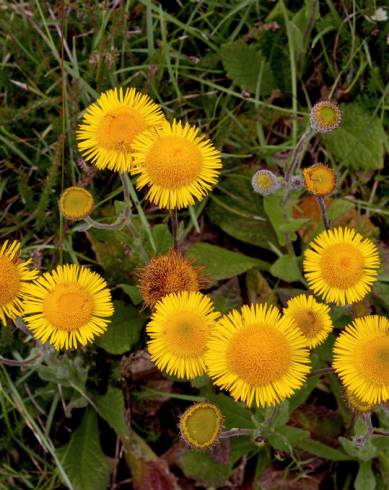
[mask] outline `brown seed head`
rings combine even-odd
[[[198,291],[205,286],[207,282],[201,273],[204,268],[195,266],[179,252],[171,249],[167,255],[153,257],[147,266],[140,272],[138,285],[144,302],[146,306],[153,308],[156,303],[166,295],[183,291]]]

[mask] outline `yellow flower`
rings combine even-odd
[[[175,293],[182,291],[197,291],[207,283],[200,274],[204,267],[194,267],[191,262],[184,257],[181,253],[171,249],[167,255],[153,257],[147,266],[141,271],[139,281],[139,288],[143,299],[146,306],[153,308],[158,301],[168,294]]]
[[[114,310],[110,292],[104,279],[96,273],[91,271],[84,267],[76,265],[59,266],[51,273],[45,273],[34,282],[28,286],[25,297],[24,311],[26,324],[35,337],[43,343],[50,342],[57,349],[63,348],[67,349],[76,348],[78,344],[85,345],[97,336],[105,332],[109,323]]]
[[[160,127],[165,119],[159,106],[152,101],[148,96],[138,92],[133,88],[124,90],[115,88],[102,93],[97,101],[89,106],[77,131],[78,147],[86,159],[91,161],[100,169],[108,168],[120,172],[130,171],[132,159],[132,144],[135,137],[148,129]]]
[[[137,189],[149,186],[147,197],[151,202],[162,208],[182,208],[195,203],[195,200],[201,200],[212,188],[216,183],[222,166],[221,162],[220,153],[206,137],[199,134],[199,130],[187,123],[184,125],[174,120],[173,124],[166,122],[162,128],[156,132],[149,132],[141,134],[133,143],[134,159],[137,165],[134,169],[134,173],[140,173],[137,182]]]
[[[204,357],[206,346],[210,333],[219,314],[213,311],[213,305],[210,299],[198,292],[181,292],[170,294],[157,303],[154,314],[147,326],[146,330],[150,337],[148,348],[152,360],[160,370],[181,378],[191,379],[201,375],[206,372]]]
[[[22,261],[19,258],[20,248],[21,244],[17,241],[9,242],[7,239],[2,245],[0,249],[0,321],[6,326],[6,317],[13,320],[17,316],[21,316],[23,311],[23,306],[22,301],[29,281],[34,280],[39,273],[35,270],[29,270],[28,267],[32,260]]]
[[[305,338],[310,348],[315,347],[324,341],[332,330],[333,326],[330,314],[330,309],[327,305],[317,302],[314,297],[302,294],[289,300],[286,309],[284,309],[284,316],[294,321],[297,326]]]
[[[333,131],[338,128],[341,122],[342,118],[342,113],[337,104],[333,102],[327,101],[320,101],[313,106],[310,113],[310,117],[311,127],[316,131],[320,133],[329,133]]]
[[[70,220],[78,220],[87,217],[93,209],[94,201],[92,194],[84,188],[77,186],[73,186],[64,190],[60,197],[59,206],[61,214],[66,218]]]
[[[373,404],[362,401],[360,398],[348,390],[346,388],[345,392],[346,400],[349,406],[353,411],[361,413],[371,412],[374,409],[375,405]]]
[[[310,244],[311,248],[305,251],[304,270],[308,284],[315,294],[321,295],[325,301],[339,305],[350,304],[362,300],[370,290],[372,285],[377,278],[380,262],[377,248],[370,240],[363,237],[353,229],[337,227],[339,228],[324,231]]]
[[[215,444],[219,438],[223,424],[223,417],[221,412],[217,406],[213,404],[205,402],[201,402],[192,405],[181,415],[179,424],[181,434],[186,443],[191,446],[198,449],[205,449],[209,448]]]
[[[347,389],[361,401],[373,405],[389,400],[389,320],[381,316],[375,315],[358,318],[341,333],[335,342],[334,349],[333,367]]]
[[[206,362],[209,374],[217,386],[228,391],[235,400],[241,400],[247,404],[262,407],[276,404],[291,396],[294,392],[302,386],[310,369],[309,364],[309,353],[305,339],[292,320],[282,317],[276,307],[266,305],[243,306],[241,312],[234,310],[219,321],[208,343],[208,350],[206,356]]]
[[[332,169],[325,165],[321,164],[316,164],[303,170],[305,184],[307,188],[313,195],[318,196],[325,196],[331,193],[335,189],[336,183],[336,177],[335,173]]]

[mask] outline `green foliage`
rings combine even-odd
[[[338,163],[352,170],[359,170],[382,169],[384,162],[384,149],[388,142],[381,120],[376,116],[367,111],[358,103],[354,102],[349,104],[342,104],[341,109],[343,112],[343,120],[340,127],[332,134],[328,135],[322,137],[324,145]]]
[[[288,282],[298,281],[301,277],[301,274],[297,257],[289,255],[283,255],[276,260],[271,266],[270,271],[272,275],[281,279]]]
[[[88,408],[85,413],[79,426],[72,435],[70,441],[65,447],[58,451],[65,469],[70,479],[75,490],[105,490],[108,484],[111,467],[100,446],[99,435],[97,423],[97,416],[93,409]]]
[[[205,243],[197,243],[192,245],[188,251],[187,256],[196,261],[196,265],[204,266],[207,276],[214,280],[221,280],[233,277],[243,273],[255,266],[267,269],[269,265],[265,262],[254,258],[249,257],[237,252],[233,252],[217,246]]]
[[[180,465],[185,475],[208,485],[219,487],[229,478],[230,468],[226,465],[215,462],[210,455],[204,452],[196,450],[187,450],[180,458]]]
[[[372,467],[372,461],[368,461],[366,462],[362,462],[359,464],[359,468],[357,476],[354,485],[355,490],[375,490],[376,486],[376,481]]]
[[[125,437],[128,433],[128,428],[125,417],[125,405],[123,393],[120,389],[109,386],[105,395],[97,396],[94,401],[99,415],[106,421],[115,432],[119,436]]]
[[[124,305],[122,302],[116,301],[114,302],[115,310],[112,320],[104,334],[97,338],[96,342],[98,346],[104,349],[107,353],[118,355],[131,351],[132,347],[139,341],[141,330],[144,324],[145,320],[139,313],[137,309],[130,305]]]

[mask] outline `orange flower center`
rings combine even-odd
[[[97,130],[97,143],[108,150],[114,150],[126,152],[130,152],[130,145],[136,136],[147,128],[147,125],[144,116],[137,111],[127,107],[121,107],[107,114],[101,121]]]
[[[77,284],[58,284],[55,288],[45,299],[43,305],[43,311],[44,315],[53,326],[59,329],[69,331],[77,330],[86,324],[91,320],[94,307],[93,299],[89,292]]]
[[[227,352],[227,360],[230,370],[252,386],[261,386],[276,381],[286,374],[290,365],[290,349],[285,338],[279,330],[270,325],[264,324],[252,324],[244,327],[235,333],[230,340]]]
[[[0,256],[0,306],[6,305],[15,299],[20,289],[20,274],[17,267],[17,264],[11,260],[8,256]]]
[[[208,339],[209,328],[204,319],[194,312],[188,311],[183,311],[175,314],[168,318],[166,329],[166,344],[168,345],[171,352],[179,356],[186,357],[196,357],[202,355],[205,349],[207,339]]]
[[[365,262],[363,255],[357,248],[350,244],[344,243],[340,243],[329,246],[322,253],[320,264],[322,276],[324,280],[330,287],[342,289],[348,289],[356,285],[363,275]]]
[[[305,337],[309,339],[313,338],[320,333],[323,327],[322,323],[320,321],[316,316],[315,312],[308,310],[301,311],[297,311],[292,315],[298,327]]]
[[[152,183],[160,186],[164,188],[173,190],[192,183],[197,179],[200,173],[202,165],[202,159],[200,150],[193,142],[179,136],[163,136],[155,142],[147,154],[144,165]]]
[[[360,348],[359,355],[355,357],[359,358],[359,370],[371,381],[378,385],[389,385],[389,337],[386,335],[380,335],[367,342],[363,343],[363,347]]]

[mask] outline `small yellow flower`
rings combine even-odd
[[[92,194],[84,188],[77,186],[73,186],[64,190],[60,197],[59,206],[61,214],[66,218],[70,220],[78,220],[89,216],[93,208],[94,202]]]
[[[284,316],[293,320],[306,339],[309,347],[314,348],[325,340],[334,327],[330,316],[330,309],[327,305],[317,302],[314,297],[302,294],[289,300],[286,309],[284,309]]]
[[[331,193],[335,189],[336,183],[336,175],[334,171],[326,165],[320,164],[316,164],[303,170],[305,184],[307,188],[313,195],[318,196],[325,196]]]
[[[122,173],[130,170],[132,161],[132,144],[136,136],[149,129],[160,127],[165,120],[164,116],[159,106],[152,101],[149,96],[139,93],[133,88],[124,90],[115,88],[102,93],[96,102],[89,106],[77,131],[78,147],[80,151],[87,160],[91,160],[99,169],[107,168]]]
[[[46,272],[26,289],[24,308],[24,318],[30,330],[36,338],[43,343],[50,342],[57,349],[67,349],[76,348],[78,344],[84,345],[93,340],[95,336],[103,334],[106,330],[114,310],[110,292],[104,279],[96,273],[91,271],[84,267],[76,265],[58,266],[52,273]]]
[[[212,188],[216,184],[222,166],[221,162],[220,153],[206,137],[199,134],[199,130],[190,125],[174,121],[173,124],[166,122],[162,128],[157,131],[143,133],[133,142],[134,158],[137,166],[133,171],[140,174],[137,180],[137,188],[141,189],[148,185],[147,199],[161,208],[173,209],[186,207],[197,200],[201,200]]]
[[[192,405],[182,414],[179,425],[181,434],[186,443],[192,447],[199,449],[205,449],[209,448],[215,444],[219,438],[223,424],[223,417],[221,412],[216,405],[205,402],[201,402]]]
[[[310,117],[311,127],[316,131],[320,133],[329,133],[333,131],[338,128],[341,122],[342,118],[342,113],[337,104],[333,102],[327,101],[320,101],[313,106],[311,110]]]
[[[198,292],[185,292],[169,294],[156,304],[154,313],[146,328],[149,337],[148,348],[152,360],[160,370],[181,378],[192,379],[205,373],[206,369],[204,359],[207,341],[219,315],[213,309],[212,300]]]
[[[247,404],[262,407],[279,403],[290,396],[303,385],[310,369],[309,364],[309,353],[305,339],[293,321],[281,316],[277,308],[266,305],[243,306],[241,312],[234,310],[219,321],[210,338],[206,355],[206,362],[209,374],[215,385],[227,390],[235,400],[241,400]]]
[[[251,181],[254,191],[264,196],[269,195],[277,191],[280,187],[277,177],[274,173],[268,170],[258,170],[253,176]]]
[[[184,257],[181,253],[171,249],[167,255],[153,257],[147,266],[141,271],[139,281],[139,288],[145,305],[153,308],[158,301],[168,294],[175,293],[182,291],[198,291],[207,283],[201,275],[202,267],[194,267],[191,262]]]
[[[304,256],[304,272],[310,288],[314,293],[323,297],[325,301],[339,305],[351,304],[361,300],[369,293],[372,285],[377,278],[380,261],[377,248],[370,240],[363,237],[353,229],[339,227],[334,229],[323,231],[310,245],[310,249],[306,250]]]
[[[30,265],[31,259],[22,262],[19,257],[21,243],[17,241],[9,242],[7,239],[0,248],[0,321],[6,326],[6,317],[14,320],[17,316],[21,316],[23,311],[23,299],[28,283],[37,277],[39,271],[33,270],[29,270],[28,266]]]
[[[383,316],[372,315],[358,318],[341,333],[335,343],[333,352],[334,356],[333,363],[333,368],[340,377],[347,390],[364,403],[375,405],[389,400],[389,320]]]

